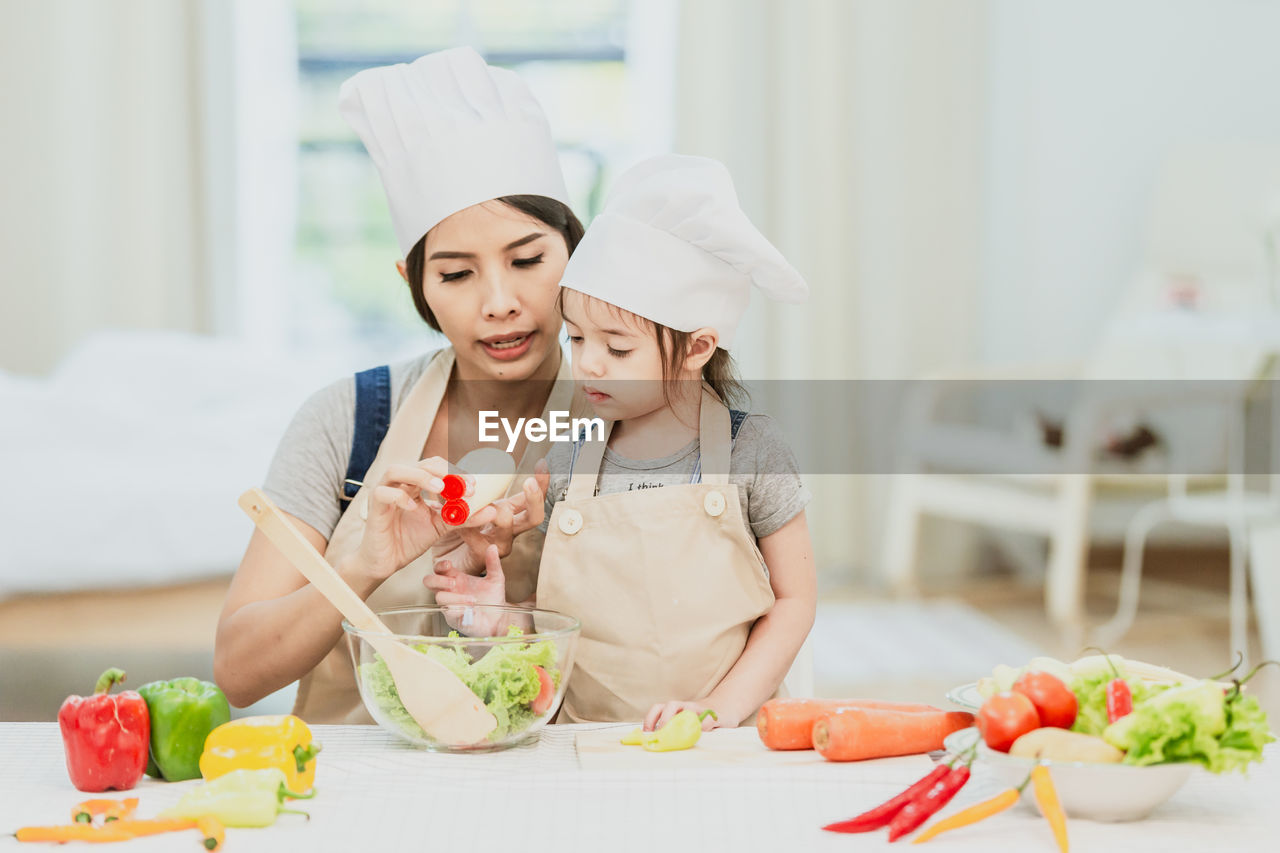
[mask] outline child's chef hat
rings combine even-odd
[[[462,47],[429,54],[411,62],[363,70],[344,82],[339,92],[339,111],[365,144],[380,174],[400,249],[405,255],[430,229],[454,212],[498,197],[522,194],[545,196],[568,204],[568,195],[550,129],[542,109],[525,82],[509,70],[491,67],[472,48]]]
[[[600,299],[665,326],[687,332],[708,326],[717,330],[721,347],[729,347],[748,303],[752,284],[779,302],[802,302],[809,292],[804,279],[751,223],[739,206],[730,174],[722,163],[705,157],[662,155],[641,162],[619,177],[600,214],[594,219],[568,263],[561,285]]]

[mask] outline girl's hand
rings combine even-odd
[[[485,553],[491,545],[497,547],[500,558],[510,555],[515,537],[541,524],[545,516],[545,497],[549,482],[549,470],[545,461],[540,459],[535,468],[533,477],[526,478],[520,494],[496,501],[478,516],[475,524],[469,522],[456,530],[466,548],[465,557],[458,548],[450,552],[449,556],[460,570],[475,574],[485,563]]]
[[[729,718],[717,708],[705,702],[671,700],[665,703],[655,704],[645,716],[643,727],[644,731],[653,731],[665,725],[676,713],[687,709],[699,714],[707,710],[716,710],[716,717],[709,716],[702,721],[703,732],[722,727],[736,727],[742,720]]]
[[[505,579],[497,547],[491,544],[484,553],[485,574],[479,577],[460,570],[447,558],[436,562],[434,574],[424,577],[424,585],[435,592],[436,604],[446,608],[458,608],[454,611],[446,610],[446,621],[454,628],[470,636],[492,636],[508,620],[501,614],[491,619],[483,619],[475,616],[466,624],[460,624],[465,614],[464,608],[470,605],[506,605]]]
[[[384,580],[429,550],[449,530],[437,510],[423,501],[422,493],[437,499],[444,486],[442,478],[448,471],[448,462],[440,457],[432,457],[413,464],[391,465],[370,492],[364,533],[357,552],[364,571],[376,580]]]

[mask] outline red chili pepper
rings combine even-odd
[[[74,787],[87,792],[100,792],[110,789],[126,790],[133,788],[141,778],[146,767],[150,737],[150,719],[145,701],[136,691],[125,691],[115,695],[108,695],[109,688],[126,677],[123,670],[112,668],[103,673],[95,686],[94,694],[87,697],[72,695],[65,700],[58,713],[68,772]]]
[[[1123,678],[1114,678],[1108,685],[1106,691],[1106,707],[1109,722],[1113,722],[1127,715],[1132,711],[1133,705],[1131,688]]]
[[[887,825],[909,802],[929,790],[953,769],[946,764],[941,764],[932,771],[904,791],[881,805],[848,820],[827,825],[822,828],[828,831],[844,833],[858,833],[872,831]]]
[[[964,785],[970,777],[970,770],[968,765],[951,768],[948,774],[938,781],[926,792],[905,805],[890,822],[888,838],[890,842],[896,841],[917,828],[926,820],[946,805]]]

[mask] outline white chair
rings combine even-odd
[[[906,593],[918,588],[917,562],[921,519],[930,514],[988,526],[1037,533],[1050,540],[1045,592],[1047,614],[1070,646],[1084,639],[1083,594],[1091,515],[1096,503],[1115,500],[1131,505],[1134,497],[1163,491],[1174,453],[1180,471],[1218,472],[1182,481],[1187,492],[1221,483],[1227,469],[1226,444],[1178,446],[1178,423],[1170,425],[1170,446],[1130,464],[1099,456],[1096,446],[1109,420],[1170,402],[1154,392],[1145,404],[1136,391],[1158,391],[1158,385],[1118,384],[1101,380],[1256,379],[1265,373],[1269,352],[1252,340],[1228,339],[1211,346],[1202,334],[1135,335],[1144,318],[1170,312],[1170,302],[1197,305],[1176,310],[1182,322],[1196,330],[1221,315],[1239,316],[1271,305],[1264,251],[1268,207],[1280,196],[1280,151],[1231,148],[1185,150],[1170,158],[1160,176],[1152,206],[1146,258],[1104,332],[1100,346],[1085,362],[1075,365],[965,368],[932,377],[940,381],[921,383],[908,400],[902,454],[890,501],[881,565],[884,580],[894,589]],[[1051,380],[1095,380],[1072,388],[1082,392],[1065,415],[1062,448],[1048,448],[1024,430],[942,421],[942,405],[953,393],[973,391],[972,381],[1036,380],[1032,388],[1053,391]],[[1127,605],[1136,598],[1134,570],[1130,570]]]
[[[1247,627],[1248,612],[1247,569],[1252,569],[1255,605],[1265,656],[1280,654],[1280,605],[1270,577],[1280,566],[1280,562],[1266,551],[1270,528],[1280,522],[1280,474],[1275,473],[1280,451],[1280,397],[1272,387],[1266,427],[1270,434],[1267,451],[1272,472],[1249,478],[1245,423],[1247,394],[1225,403],[1229,457],[1225,488],[1190,493],[1185,474],[1176,470],[1168,476],[1168,496],[1147,504],[1136,513],[1126,532],[1117,610],[1112,619],[1098,628],[1096,636],[1100,646],[1114,645],[1130,628],[1137,613],[1143,556],[1147,538],[1156,526],[1169,523],[1226,528],[1228,535],[1229,563],[1229,638],[1231,655],[1239,652],[1248,660]],[[1280,321],[1273,316],[1267,326],[1241,317],[1240,336],[1257,335],[1258,346],[1268,348],[1271,354],[1280,353]]]

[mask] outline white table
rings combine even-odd
[[[917,776],[918,766],[863,764],[609,771],[581,771],[573,742],[579,726],[550,727],[536,746],[487,755],[439,755],[407,749],[376,727],[316,726],[315,733],[325,747],[319,758],[316,798],[296,804],[312,813],[311,821],[284,814],[272,828],[228,830],[225,852],[251,851],[544,851],[762,851],[886,849],[885,834],[836,835],[820,831],[820,825],[850,816],[897,793]],[[1146,821],[1130,824],[1069,823],[1073,851],[1273,850],[1280,823],[1280,750],[1273,748],[1248,779],[1197,773],[1179,793]],[[57,725],[51,723],[0,723],[0,835],[23,825],[66,822],[71,806],[87,797],[68,783]],[[1029,809],[1018,808],[930,843],[940,851],[979,850],[1056,851],[1048,826]],[[139,816],[151,816],[197,782],[166,784],[146,779],[132,794],[141,798]],[[195,832],[127,841],[102,850],[201,852]],[[952,810],[996,793],[997,785],[980,769],[948,809]],[[53,849],[0,838],[0,851]]]

